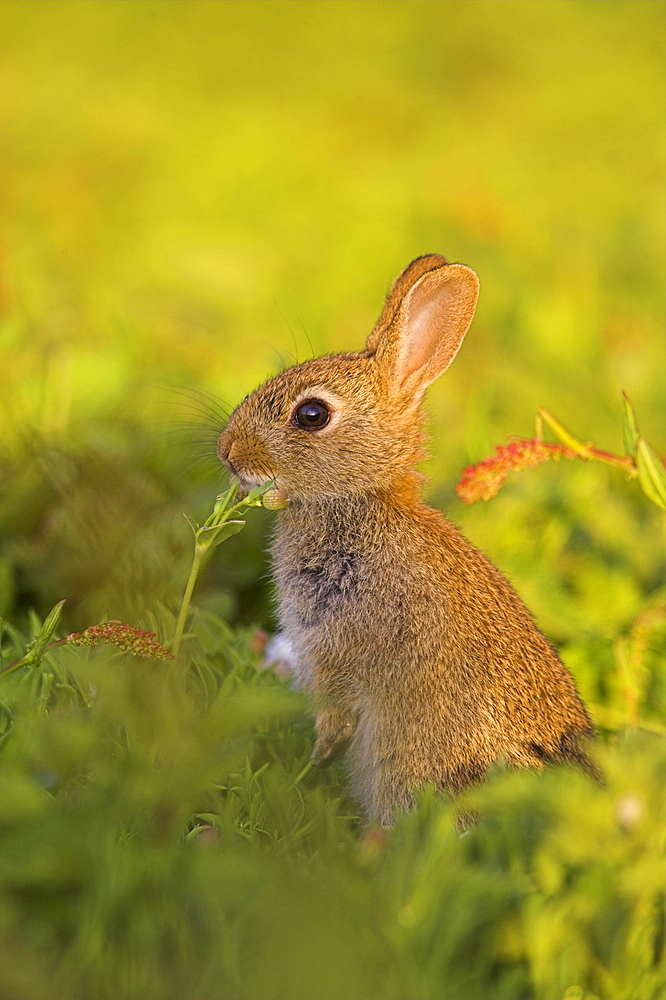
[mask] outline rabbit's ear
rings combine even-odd
[[[461,265],[446,263],[443,257],[431,255],[413,261],[394,283],[381,316],[365,348],[374,355],[376,362],[387,371],[397,393],[419,399],[425,389],[448,368],[458,350],[474,316],[479,288],[478,278],[472,270]]]

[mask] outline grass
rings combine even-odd
[[[660,996],[664,985],[664,739],[626,727],[599,750],[608,786],[596,789],[581,775],[561,769],[538,775],[498,772],[468,800],[484,816],[480,825],[462,839],[456,834],[453,805],[426,790],[415,813],[402,816],[393,831],[362,827],[344,796],[340,774],[314,774],[308,764],[313,735],[302,698],[258,666],[249,635],[233,634],[218,617],[199,613],[175,671],[163,661],[139,661],[110,647],[59,646],[36,664],[12,672],[3,682],[3,758],[0,818],[3,960],[0,984],[7,995],[37,997],[56,983],[58,996],[133,997],[491,997]],[[175,621],[164,613],[152,624],[164,635],[174,630]]]
[[[312,721],[304,698],[259,664],[260,630],[274,627],[264,551],[273,513],[257,508],[200,572],[177,661],[138,659],[111,645],[34,647],[31,662],[0,674],[0,994],[14,1000],[168,998],[452,1000],[658,1000],[666,990],[664,848],[666,673],[666,551],[663,513],[634,480],[597,462],[559,461],[512,476],[489,504],[464,505],[454,490],[461,473],[514,434],[530,439],[541,407],[600,453],[623,456],[622,391],[627,392],[643,436],[663,457],[663,101],[663,5],[650,2],[318,2],[29,3],[4,0],[0,38],[4,85],[0,90],[0,602],[2,667],[19,662],[53,607],[66,600],[52,641],[114,619],[171,641],[192,556],[184,513],[203,526],[222,484],[213,446],[227,410],[275,369],[309,355],[361,347],[392,277],[415,255],[437,250],[478,270],[482,288],[478,316],[450,373],[430,391],[429,495],[508,573],[573,672],[601,732],[599,755],[609,782],[600,790],[565,770],[534,776],[497,772],[472,798],[485,820],[464,838],[456,837],[452,805],[425,790],[418,808],[389,831],[364,828],[346,795],[343,769],[311,770]]]

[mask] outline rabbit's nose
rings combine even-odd
[[[243,480],[243,470],[245,463],[243,462],[241,450],[236,442],[233,442],[227,451],[225,457],[222,457],[222,462],[230,472],[240,480]]]

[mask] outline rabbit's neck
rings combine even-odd
[[[379,520],[381,510],[384,505],[376,494],[363,494],[339,498],[322,497],[304,502],[292,502],[280,515],[277,536],[278,544],[281,540],[293,542],[300,540],[299,549],[308,552],[315,559],[317,552],[337,544],[356,547],[362,545],[366,533],[372,530],[374,522]]]
[[[422,478],[415,472],[394,481],[385,488],[339,497],[323,496],[301,502],[292,502],[280,515],[278,534],[294,532],[310,534],[314,533],[313,542],[318,538],[352,539],[362,547],[362,542],[378,531],[385,533],[394,516],[400,512],[414,512],[423,506],[420,487]]]
[[[365,522],[368,516],[382,512],[386,514],[392,510],[398,510],[415,512],[423,507],[422,491],[424,478],[421,473],[411,468],[395,476],[381,487],[339,496],[322,494],[302,500],[296,500],[280,513],[280,523],[288,523],[296,519],[300,524],[313,523],[320,525],[331,524],[337,527],[360,520]]]

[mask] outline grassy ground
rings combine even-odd
[[[57,636],[114,617],[170,638],[187,573],[192,539],[183,512],[202,522],[224,480],[211,457],[224,412],[271,372],[311,353],[358,348],[371,328],[391,279],[413,256],[435,250],[477,269],[482,289],[479,311],[461,355],[430,397],[429,495],[507,572],[569,664],[601,730],[608,789],[592,790],[577,775],[520,776],[498,773],[478,795],[485,823],[463,839],[455,837],[449,804],[430,796],[392,832],[362,830],[344,794],[344,773],[308,771],[311,731],[306,704],[269,673],[258,672],[252,634],[272,624],[263,550],[272,514],[253,510],[245,530],[218,549],[197,586],[192,632],[179,665],[134,659],[113,648],[54,647],[37,666],[0,676],[0,996],[38,1000],[57,985],[60,997],[291,998],[657,1000],[666,988],[663,782],[666,702],[666,536],[663,513],[618,471],[595,463],[562,462],[512,476],[496,500],[466,507],[453,491],[461,470],[513,434],[530,436],[541,404],[583,439],[622,452],[621,392],[631,397],[642,432],[664,454],[663,5],[646,0],[610,2],[234,2],[5,2],[0,13],[0,608],[5,666],[17,659],[51,607],[67,599]]]

